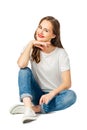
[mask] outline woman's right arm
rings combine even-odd
[[[24,68],[27,67],[30,57],[30,53],[33,46],[35,46],[41,49],[42,50],[44,50],[44,47],[48,47],[46,46],[50,44],[50,42],[41,42],[34,40],[33,40],[29,42],[27,46],[22,53],[18,59],[17,63],[20,68]]]
[[[21,54],[19,58],[18,59],[17,63],[20,68],[24,68],[27,67],[30,57],[30,53],[33,46],[33,41],[30,41],[24,50]]]

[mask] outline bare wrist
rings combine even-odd
[[[54,91],[51,91],[50,93],[54,98],[55,94]]]
[[[31,41],[28,43],[28,47],[31,47],[32,49],[33,45],[33,41]]]

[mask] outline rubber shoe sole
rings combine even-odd
[[[22,123],[26,123],[34,121],[37,119],[37,116],[31,117],[25,116],[27,117],[23,117],[22,119]]]
[[[24,114],[24,105],[17,105],[13,106],[10,110],[10,113],[13,114]]]

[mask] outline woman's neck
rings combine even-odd
[[[52,45],[47,45],[49,46],[43,48],[45,49],[41,50],[46,53],[49,53],[53,51],[53,49],[54,51],[56,47]]]

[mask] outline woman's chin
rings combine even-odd
[[[44,42],[44,39],[42,38],[37,37],[37,41],[42,42]]]
[[[37,39],[37,41],[41,42],[45,42],[45,41],[41,39]]]

